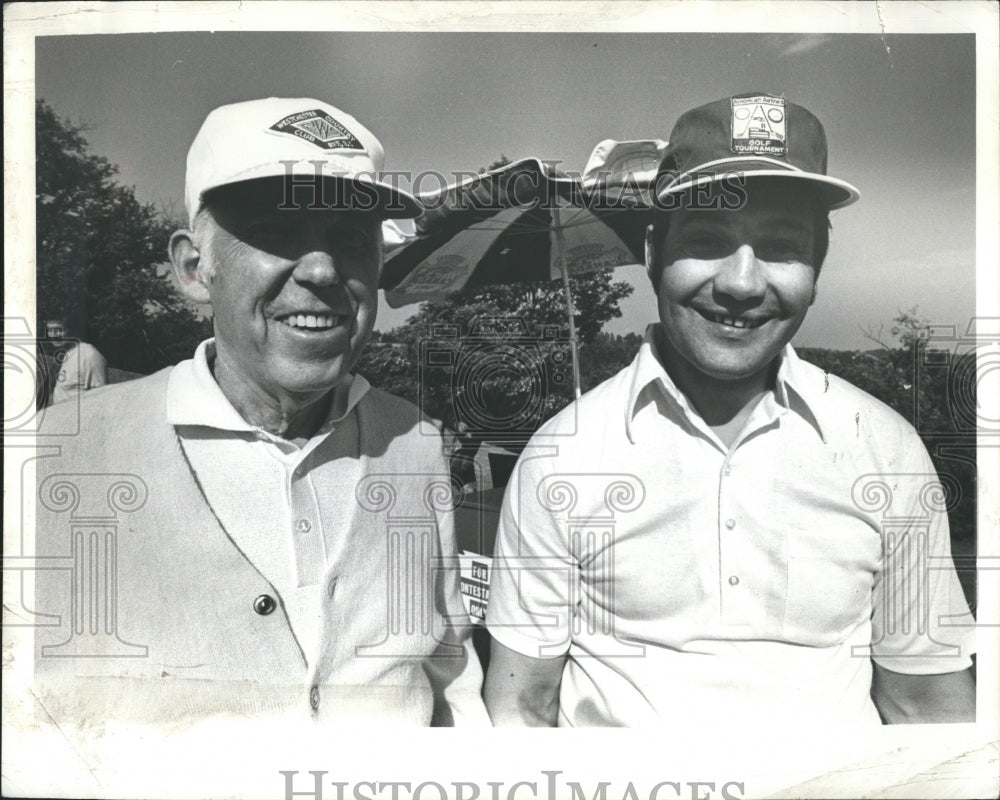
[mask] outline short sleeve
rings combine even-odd
[[[102,354],[95,347],[89,346],[81,355],[81,388],[86,389],[98,388],[107,384],[107,363]]]
[[[579,565],[575,556],[569,551],[565,522],[544,503],[537,493],[552,458],[530,454],[530,447],[518,461],[505,495],[501,511],[491,574],[490,591],[486,622],[491,635],[503,645],[523,655],[536,658],[549,658],[563,655],[569,650],[574,613],[579,600]]]
[[[936,674],[959,671],[969,667],[974,646],[975,622],[964,596],[951,555],[950,534],[946,508],[947,496],[924,446],[912,430],[902,462],[905,466],[892,476],[892,504],[884,519],[882,565],[874,586],[871,653],[873,659],[882,667],[903,674]]]

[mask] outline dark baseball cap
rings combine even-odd
[[[656,193],[659,202],[694,186],[734,178],[740,179],[770,176],[809,181],[814,185],[830,210],[850,205],[860,197],[859,191],[849,183],[827,175],[827,142],[822,124],[810,111],[781,97],[758,91],[728,97],[696,108],[683,114],[675,124],[657,176]]]

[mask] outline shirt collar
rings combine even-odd
[[[167,422],[173,425],[195,425],[230,431],[242,431],[264,434],[265,438],[275,438],[262,429],[247,422],[232,405],[215,380],[209,364],[215,359],[215,339],[207,339],[199,345],[192,359],[181,362],[170,373],[166,394]],[[328,415],[316,435],[328,433],[336,422],[340,421],[348,415],[371,387],[364,377],[348,374],[344,379],[349,385],[346,407],[343,413],[334,417],[334,409],[332,405]]]
[[[780,403],[806,420],[816,431],[825,443],[826,439],[820,419],[821,400],[816,383],[816,370],[799,358],[790,344],[786,344],[779,357],[780,361],[776,379],[776,395]]]
[[[696,413],[691,407],[686,397],[678,388],[660,361],[656,345],[656,332],[661,324],[655,323],[648,326],[638,353],[630,366],[631,374],[625,414],[625,430],[630,443],[635,443],[632,424],[642,392],[652,384],[658,384],[663,392],[675,401],[680,408],[687,413]],[[805,364],[798,357],[791,345],[787,344],[779,355],[779,366],[776,377],[775,398],[780,405],[798,414],[814,427],[821,439],[826,440],[816,412],[817,398],[813,392],[812,381]]]
[[[652,324],[647,327],[638,353],[630,367],[632,374],[628,384],[629,390],[625,411],[625,428],[627,437],[631,443],[635,443],[632,427],[632,423],[640,396],[644,389],[651,384],[659,384],[664,392],[675,400],[682,409],[688,410],[687,400],[664,369],[659,359],[655,339],[658,324]]]

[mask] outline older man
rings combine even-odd
[[[494,640],[485,696],[494,722],[507,724],[745,726],[863,726],[881,723],[970,720],[974,713],[968,610],[952,566],[946,514],[931,498],[937,485],[933,466],[915,431],[893,411],[855,387],[800,360],[789,344],[813,303],[828,241],[828,213],[858,199],[855,188],[826,174],[826,139],[814,115],[781,97],[758,92],[716,101],[683,114],[672,132],[657,184],[658,210],[647,234],[647,265],[657,297],[660,323],[650,327],[634,363],[544,426],[523,457],[504,502],[487,621]]]
[[[50,710],[90,721],[186,724],[219,714],[241,717],[274,714],[302,720],[370,720],[419,725],[488,722],[479,694],[481,676],[459,595],[448,494],[448,472],[437,431],[423,422],[413,405],[378,391],[352,372],[375,323],[384,219],[419,214],[414,198],[377,180],[384,159],[380,142],[351,115],[318,100],[270,98],[224,106],[209,114],[189,150],[185,190],[190,226],[173,234],[168,251],[179,281],[189,298],[212,305],[214,338],[203,342],[190,360],[135,382],[91,393],[80,404],[79,434],[60,439],[61,454],[44,462],[39,481],[38,553],[62,569],[40,572],[36,609],[51,621],[37,631],[36,676]],[[64,430],[66,420],[46,417],[45,427]]]

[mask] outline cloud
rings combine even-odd
[[[834,35],[826,34],[805,34],[792,37],[791,43],[786,46],[779,54],[783,57],[805,54],[823,46],[836,37]]]

